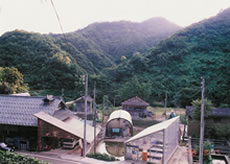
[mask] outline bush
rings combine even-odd
[[[47,163],[33,158],[21,155],[15,154],[16,153],[6,152],[0,150],[0,163],[3,164],[47,164]]]
[[[117,159],[115,157],[107,155],[108,154],[102,153],[104,154],[98,153],[89,153],[91,154],[87,154],[87,157],[101,160],[106,161],[116,161]]]

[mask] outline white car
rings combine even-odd
[[[16,150],[15,149],[7,146],[3,141],[1,144],[0,142],[0,150],[12,152]]]

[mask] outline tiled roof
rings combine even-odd
[[[139,106],[149,106],[149,103],[146,102],[137,96],[132,98],[131,98],[121,103],[122,105],[126,105]]]
[[[25,126],[29,126],[36,127],[37,125],[37,118],[33,116],[35,115],[33,114],[43,111],[52,115],[56,110],[58,110],[60,102],[63,101],[58,97],[54,97],[54,99],[51,104],[46,103],[45,105],[43,99],[47,98],[46,97],[42,97],[24,96],[1,95],[0,96],[0,124],[12,125]]]

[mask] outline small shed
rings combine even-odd
[[[122,137],[129,137],[133,135],[133,125],[131,115],[126,111],[122,110],[118,110],[116,111],[115,111],[110,115],[108,120],[106,124],[106,137],[113,137],[117,136]]]
[[[150,104],[146,102],[137,96],[132,98],[131,98],[121,103],[123,111],[124,110],[125,110],[130,113],[133,118],[145,117],[147,114],[147,108],[149,105]]]

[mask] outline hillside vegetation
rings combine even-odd
[[[122,101],[133,96],[138,96],[147,101],[152,105],[162,106],[164,101],[165,96],[167,93],[169,106],[179,106],[183,107],[190,104],[195,99],[200,98],[200,77],[204,77],[206,81],[206,89],[205,96],[212,100],[215,106],[226,107],[230,105],[230,9],[226,9],[214,17],[202,21],[180,30],[179,27],[161,18],[155,18],[139,23],[128,22],[126,21],[97,23],[90,25],[84,29],[69,33],[64,36],[55,34],[44,35],[22,31],[15,31],[6,33],[0,37],[0,67],[16,67],[24,76],[24,80],[28,85],[31,92],[37,95],[50,93],[49,94],[61,95],[61,89],[64,88],[64,96],[68,98],[75,98],[83,94],[83,87],[81,75],[85,73],[89,73],[89,91],[92,91],[93,81],[97,81],[97,102],[101,104],[103,95],[108,95],[108,99],[117,105]]]
[[[90,78],[93,79],[104,76],[103,70],[116,66],[116,62],[120,62],[120,56],[131,56],[134,51],[143,51],[154,45],[162,39],[167,37],[179,29],[179,27],[161,18],[157,18],[154,20],[150,20],[140,23],[125,22],[98,23],[90,25],[84,29],[72,33],[68,33],[64,35],[51,34],[47,35],[42,35],[38,33],[33,33],[20,30],[17,30],[3,34],[0,38],[0,67],[15,67],[23,74],[25,83],[27,83],[30,90],[34,95],[49,94],[61,95],[61,90],[64,89],[64,97],[74,98],[83,94],[83,87],[81,77],[84,73],[90,74]],[[100,93],[100,96],[104,94],[103,88]]]
[[[130,83],[130,78],[137,77],[138,83],[146,84],[151,92],[148,99],[150,102],[154,100],[163,100],[165,96],[166,91],[168,95],[169,105],[184,106],[190,104],[193,99],[200,98],[200,91],[201,81],[200,77],[204,77],[206,81],[206,96],[214,102],[216,106],[226,106],[226,104],[230,104],[230,8],[220,13],[216,16],[192,25],[180,31],[169,38],[160,42],[157,46],[153,48],[144,55],[140,55],[134,56],[126,62],[120,64],[115,71],[116,73],[116,80],[122,83]]]

